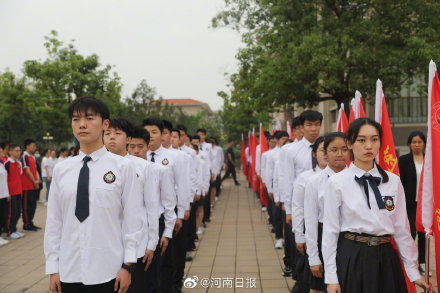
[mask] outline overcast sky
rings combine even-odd
[[[128,95],[143,78],[165,98],[194,98],[208,103],[215,110],[220,109],[222,101],[215,93],[226,88],[227,81],[224,72],[233,73],[236,67],[235,54],[241,44],[239,34],[229,29],[210,29],[212,17],[223,7],[224,0],[76,0],[72,1],[48,0],[0,0],[0,72],[8,68],[15,73],[19,72],[24,60],[45,58],[44,37],[53,29],[59,32],[60,39],[67,40],[76,39],[76,46],[81,54],[97,53],[103,64],[114,65],[124,84],[123,95]]]

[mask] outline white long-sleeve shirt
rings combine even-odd
[[[190,178],[191,186],[191,198],[190,203],[194,200],[194,196],[197,192],[198,186],[198,181],[196,168],[194,167],[195,161],[197,157],[196,151],[193,149],[184,145],[183,144],[180,148],[182,151],[189,155],[190,160],[189,161]],[[186,208],[190,208],[189,206]]]
[[[255,168],[256,174],[261,177],[261,146],[259,143],[256,147]]]
[[[213,163],[211,167],[211,171],[215,176],[219,175],[223,166],[224,162],[224,155],[223,150],[221,147],[217,146],[214,146],[212,147]]]
[[[312,151],[311,144],[304,136],[301,140],[296,143],[293,143],[292,147],[286,150],[286,157],[282,159],[286,161],[282,164],[283,169],[282,170],[284,178],[283,179],[285,184],[282,185],[281,194],[282,201],[286,209],[286,214],[292,214],[291,205],[293,193],[293,188],[296,179],[299,175],[305,171],[312,169]]]
[[[355,176],[360,177],[367,173],[352,163],[348,168],[330,177],[325,188],[322,250],[325,269],[325,283],[330,284],[338,284],[336,259],[338,239],[341,232],[364,233],[377,236],[388,235],[393,235],[398,248],[400,257],[404,265],[410,281],[414,281],[420,278],[417,262],[418,256],[417,248],[411,235],[406,210],[405,194],[399,177],[387,171],[390,180],[386,183],[381,183],[378,187],[387,208],[379,210],[373,190],[369,187],[369,202],[372,209],[368,208],[367,199],[363,187],[355,181]],[[376,177],[381,177],[376,167],[367,172]]]
[[[306,241],[304,231],[304,208],[305,190],[307,182],[317,174],[321,172],[321,170],[318,166],[317,168],[306,171],[300,174],[297,179],[294,186],[292,200],[290,209],[292,214],[292,230],[295,235],[295,243],[305,243]]]
[[[306,181],[304,201],[304,213],[305,235],[307,250],[307,254],[309,258],[309,263],[311,267],[322,263],[319,257],[318,240],[318,224],[323,222],[324,204],[324,194],[326,185],[329,177],[336,173],[328,166],[326,168]],[[304,173],[310,172],[308,170]],[[299,181],[299,177],[297,181]]]
[[[136,180],[136,172],[129,159],[110,153],[103,147],[89,155],[91,159],[87,164],[89,171],[89,216],[81,223],[75,215],[78,179],[80,170],[83,166],[83,159],[86,155],[81,152],[76,156],[68,159],[56,165],[54,169],[47,210],[47,216],[44,241],[44,249],[46,261],[46,274],[59,273],[62,282],[70,283],[79,282],[87,285],[105,283],[115,278],[123,262],[135,263],[137,259],[137,251],[143,230],[143,205],[139,180]]]
[[[164,167],[145,160],[141,158],[127,154],[125,157],[131,161],[135,167],[137,177],[141,183],[144,207],[145,211],[145,222],[142,239],[138,248],[138,258],[144,255],[146,249],[151,250],[155,250],[159,239],[159,217],[158,212],[160,204],[160,189],[161,179],[165,172]]]
[[[180,178],[178,171],[178,166],[175,155],[166,149],[161,146],[161,147],[154,151],[154,163],[164,166],[167,170],[166,174],[170,177],[170,183],[173,188],[165,190],[161,190],[161,198],[160,203],[159,216],[163,213],[165,221],[165,229],[163,235],[165,237],[172,238],[172,236],[176,219],[175,206],[176,208],[178,197],[176,191],[176,180],[179,180]],[[152,155],[152,151],[147,151],[147,160],[151,162]],[[180,189],[181,192],[183,189]]]
[[[200,180],[201,178],[201,184],[202,194],[204,195],[209,191],[210,179],[210,160],[209,153],[200,150],[198,155],[201,160],[201,175]]]
[[[278,157],[278,152],[279,154],[281,147],[277,147],[273,149],[263,154],[263,155],[268,154],[266,155],[265,172],[265,176],[263,176],[264,183],[266,184],[266,187],[269,193],[274,193],[274,178],[275,169]]]
[[[266,186],[267,188],[267,183],[265,182],[269,181],[267,179],[267,158],[270,153],[273,149],[270,149],[262,154],[261,159],[261,177],[263,182]]]

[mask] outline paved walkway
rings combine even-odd
[[[194,260],[186,265],[187,277],[197,277],[197,287],[183,290],[191,293],[213,291],[239,292],[243,290],[259,292],[288,292],[288,288],[294,282],[281,276],[281,266],[282,250],[276,251],[273,246],[273,239],[266,223],[266,215],[260,211],[259,204],[253,193],[245,186],[236,187],[232,185],[232,180],[226,180],[220,199],[213,212],[212,220],[198,244],[198,249],[194,255]],[[27,232],[25,237],[14,241],[12,239],[9,244],[0,248],[0,293],[26,292],[39,293],[48,293],[48,278],[44,274],[43,238],[44,232]],[[44,205],[38,204],[35,224],[43,226],[45,222],[46,209]],[[22,227],[21,221],[17,227]],[[192,284],[189,278],[187,284]]]
[[[186,293],[209,292],[240,292],[244,291],[276,293],[281,292],[287,293],[293,285],[293,279],[281,277],[283,250],[275,250],[273,237],[266,223],[266,213],[261,212],[259,203],[254,194],[244,185],[237,187],[233,186],[231,180],[226,180],[220,199],[215,207],[212,217],[211,222],[198,243],[198,248],[194,255],[194,260],[186,265],[186,281],[187,287],[182,291]],[[43,237],[43,232],[26,233],[24,238],[12,241],[7,245],[0,248],[0,293],[26,292],[39,293],[48,293],[48,278],[44,274]],[[36,220],[37,225],[43,226],[45,220],[46,208],[39,203],[37,211]],[[434,264],[434,253],[432,253],[432,264]],[[20,221],[19,228],[23,227]]]

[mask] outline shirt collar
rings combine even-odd
[[[148,150],[147,155],[148,157],[153,151],[155,154],[156,155],[160,155],[163,151],[164,153],[165,148],[161,145],[158,149],[154,151]]]
[[[325,172],[329,177],[335,174],[335,172],[328,166],[322,171]]]
[[[304,143],[307,147],[311,147],[309,146],[313,144],[312,143],[308,141],[305,137],[303,137],[300,142]]]
[[[32,155],[26,151],[24,151],[23,154],[29,156],[34,156]]]
[[[8,157],[7,161],[14,163],[15,162],[19,162],[19,160],[16,160],[11,157]]]
[[[375,164],[374,166],[371,170],[367,171],[364,170],[359,168],[352,162],[349,167],[349,168],[357,177],[361,177],[362,176],[366,174],[364,173],[368,173],[373,176],[377,176],[381,177],[379,172]]]
[[[80,161],[82,161],[85,156],[87,156],[91,157],[92,161],[96,161],[101,157],[103,156],[108,152],[104,145],[101,148],[88,155],[87,155],[83,152],[80,149],[78,156],[77,156]]]

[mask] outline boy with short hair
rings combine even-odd
[[[139,180],[136,180],[136,172],[129,160],[108,151],[103,144],[103,132],[108,128],[109,111],[107,106],[102,100],[91,97],[82,97],[74,100],[70,105],[68,110],[73,132],[80,145],[79,155],[67,159],[55,165],[47,210],[47,218],[44,242],[46,261],[46,274],[50,274],[50,291],[55,292],[71,293],[84,292],[126,292],[131,282],[131,277],[137,258],[138,248],[143,232],[143,205]]]
[[[23,172],[21,177],[22,181],[23,189],[23,201],[22,205],[23,225],[23,229],[26,231],[37,231],[42,229],[34,225],[33,221],[36,210],[37,205],[37,201],[39,197],[41,179],[38,173],[37,166],[37,162],[34,155],[37,150],[36,140],[31,139],[26,139],[24,142],[24,151],[21,158],[21,162],[23,167]]]

